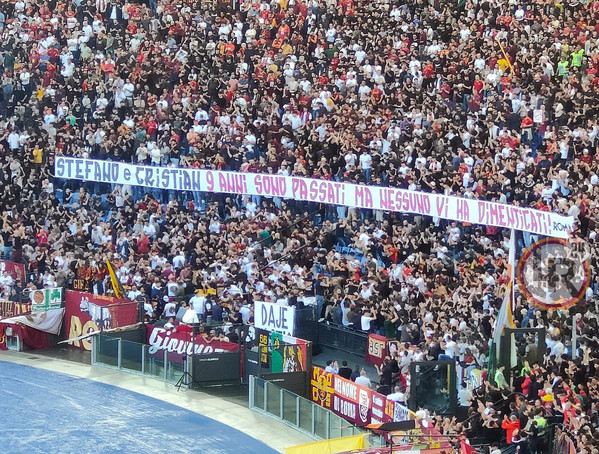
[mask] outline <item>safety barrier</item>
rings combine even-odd
[[[164,350],[161,354],[159,358],[149,353],[149,346],[147,345],[122,339],[118,337],[111,337],[104,335],[97,335],[92,338],[91,363],[95,366],[102,366],[116,369],[131,373],[134,373],[158,379],[171,383],[175,383],[179,381],[185,372],[185,363],[180,363],[169,360],[168,351]]]
[[[251,375],[249,379],[249,407],[253,410],[265,414],[281,421],[299,431],[316,440],[323,440],[353,435],[368,434],[369,431],[361,427],[348,423],[345,419],[338,416],[332,412],[288,390],[282,388],[264,379]],[[386,442],[383,437],[370,433],[369,438],[370,446],[385,446]]]

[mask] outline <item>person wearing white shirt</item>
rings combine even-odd
[[[199,323],[199,319],[197,313],[190,307],[189,307],[183,316],[181,322],[185,324],[195,324]]]
[[[361,327],[362,331],[369,332],[371,323],[374,320],[376,320],[376,317],[372,316],[371,315],[370,311],[366,310],[361,317]]]
[[[366,179],[366,182],[369,183],[370,181],[372,162],[372,156],[366,151],[364,151],[360,156],[360,165],[363,173]]]
[[[163,314],[165,318],[172,317],[176,316],[176,305],[174,302],[170,301],[168,297],[164,295],[163,300],[165,303],[164,310]]]
[[[350,169],[351,167],[356,165],[357,158],[356,154],[350,151],[346,155],[345,153],[344,159],[346,164],[345,167],[346,169]]]
[[[178,255],[176,255],[173,259],[173,265],[175,269],[179,269],[184,267],[185,265],[186,259],[184,253],[181,251],[179,251]]]
[[[396,402],[403,404],[405,404],[405,394],[401,392],[401,388],[400,386],[396,386],[394,392],[388,395],[387,394],[387,399]]]
[[[198,291],[189,301],[191,306],[196,313],[199,319],[204,320],[206,309],[206,298],[200,295]]]
[[[371,382],[367,375],[366,370],[362,369],[359,376],[355,379],[355,383],[362,386],[370,388],[371,386]]]
[[[240,314],[242,318],[242,323],[244,324],[248,324],[251,313],[251,308],[247,305],[242,305],[239,310]]]

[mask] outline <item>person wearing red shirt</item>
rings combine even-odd
[[[150,117],[146,123],[146,131],[149,136],[154,140],[156,139],[158,125],[156,121],[153,116],[150,116]]]
[[[584,148],[586,149],[583,149],[583,153],[581,157],[580,158],[581,161],[589,165],[592,163],[593,159],[593,158],[589,153],[588,149]]]
[[[149,251],[150,246],[150,242],[147,236],[142,232],[140,237],[137,241],[137,251],[139,255],[147,254]]]
[[[508,415],[504,415],[504,419],[501,424],[502,429],[506,430],[506,443],[511,445],[512,441],[514,432],[515,431],[520,429],[520,422],[516,415],[511,415],[508,420]]]
[[[521,131],[522,143],[526,144],[527,143],[531,140],[532,136],[532,131],[533,121],[528,114],[521,121]]]
[[[375,102],[375,103],[379,103],[382,97],[383,93],[381,89],[375,86],[371,92],[371,96]]]

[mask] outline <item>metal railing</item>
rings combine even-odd
[[[167,349],[157,354],[150,355],[148,345],[108,336],[100,334],[92,338],[91,363],[95,366],[99,366],[111,368],[155,378],[170,383],[176,383],[183,376],[185,368],[185,364],[169,361]]]
[[[332,324],[322,323],[318,323],[318,343],[329,348],[333,348],[340,351],[357,355],[365,358],[368,344],[368,333],[361,331],[353,330],[345,327]]]
[[[373,434],[361,427],[352,424],[343,418],[311,401],[278,386],[264,379],[251,375],[249,379],[249,408],[257,412],[265,414],[276,419],[316,440],[324,440],[346,436],[368,434],[370,445],[374,447],[386,446],[385,439],[379,435]]]

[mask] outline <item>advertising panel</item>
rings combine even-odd
[[[44,289],[40,289],[34,290],[29,293],[29,297],[32,306],[31,309],[32,312],[44,312],[50,310],[62,308],[62,288],[52,288],[50,289],[46,288]]]

